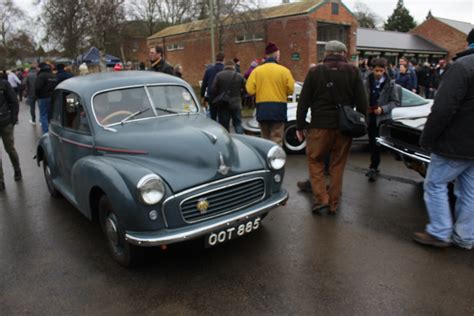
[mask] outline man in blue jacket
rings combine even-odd
[[[202,82],[201,89],[201,96],[203,105],[208,104],[211,117],[213,120],[217,120],[217,107],[212,104],[212,99],[213,95],[211,93],[211,88],[215,77],[218,73],[224,69],[224,60],[225,56],[223,52],[216,53],[216,64],[206,69]]]
[[[449,68],[443,77],[430,114],[422,134],[420,141],[421,146],[432,151],[431,158],[424,185],[424,198],[429,217],[429,223],[424,231],[415,233],[414,240],[420,244],[438,247],[447,247],[452,243],[463,249],[472,249],[474,245],[474,105],[474,28],[469,34],[467,39],[469,48],[457,55],[456,61]],[[456,199],[455,218],[451,215],[447,184],[454,181]]]

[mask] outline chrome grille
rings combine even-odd
[[[188,222],[195,222],[238,210],[257,202],[263,199],[265,192],[264,182],[262,178],[258,178],[247,181],[234,184],[216,190],[208,191],[186,199],[181,202],[180,207],[183,218]],[[202,212],[197,209],[197,204],[203,200],[207,201],[209,206],[205,212]]]

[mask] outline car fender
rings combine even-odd
[[[136,195],[136,185],[141,177],[152,172],[148,169],[127,160],[115,157],[97,156],[88,156],[76,162],[72,169],[72,188],[79,210],[88,218],[92,220],[93,216],[92,204],[90,200],[93,188],[98,188],[108,196],[114,210],[124,228],[137,230],[152,229],[156,229],[156,225],[151,227],[144,227],[149,221],[147,217],[146,207],[139,202]]]
[[[43,161],[45,156],[46,157],[51,168],[56,166],[56,161],[55,157],[52,152],[52,148],[50,138],[48,134],[44,134],[40,139],[37,146],[35,158],[37,162],[38,166],[40,166],[41,161]]]

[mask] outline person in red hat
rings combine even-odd
[[[264,63],[253,70],[250,75],[246,84],[246,89],[249,94],[256,96],[257,120],[260,126],[262,137],[273,141],[282,146],[284,127],[287,120],[287,103],[288,95],[293,94],[295,81],[290,71],[285,67],[279,64],[280,55],[280,51],[274,42],[269,42],[265,49],[266,59]]]
[[[113,69],[116,71],[120,71],[124,69],[123,68],[121,63],[116,63]]]

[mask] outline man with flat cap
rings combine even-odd
[[[279,48],[273,43],[269,42],[265,49],[266,58],[264,63],[254,69],[250,75],[246,84],[246,89],[249,95],[256,95],[257,120],[260,126],[262,137],[273,141],[282,147],[284,127],[287,120],[287,103],[288,95],[293,94],[295,82],[291,73],[287,68],[279,64],[280,54]]]
[[[345,45],[338,41],[329,41],[325,48],[325,57],[323,63],[311,68],[306,76],[300,96],[297,109],[297,135],[300,142],[306,137],[307,141],[306,151],[310,176],[311,187],[314,199],[312,211],[317,214],[325,212],[332,215],[336,214],[340,200],[344,168],[351,148],[352,138],[342,133],[339,129],[338,113],[337,104],[354,105],[358,112],[365,114],[367,109],[368,103],[363,82],[358,68],[347,62],[346,57],[347,49]],[[331,180],[328,188],[326,185],[324,171],[324,160],[330,154],[329,173]],[[307,128],[305,121],[309,107],[311,111],[311,121],[306,135],[303,131]]]

